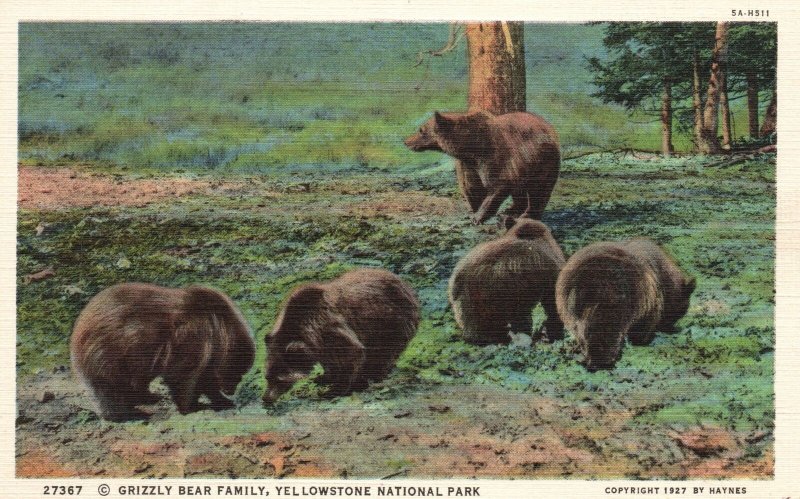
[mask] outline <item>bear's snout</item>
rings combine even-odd
[[[415,134],[410,136],[404,140],[404,144],[410,149],[415,152],[418,152],[422,149],[421,138],[419,134]]]

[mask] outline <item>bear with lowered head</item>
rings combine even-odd
[[[156,403],[159,397],[149,391],[149,383],[159,375],[163,378],[179,411],[183,414],[201,409],[198,396],[205,394],[215,410],[235,407],[231,399],[244,374],[251,368],[255,354],[255,346],[247,323],[234,303],[223,293],[206,287],[194,286],[178,289],[143,283],[124,283],[107,288],[91,299],[77,319],[72,334],[70,347],[73,372],[90,389],[96,400],[101,417],[114,421],[146,418],[150,415],[135,406]]]
[[[588,370],[611,369],[620,357],[626,336],[632,345],[648,345],[654,338],[656,332],[674,332],[676,323],[688,310],[690,297],[696,286],[695,279],[686,275],[669,255],[653,241],[642,237],[623,242],[598,242],[580,249],[569,259],[559,275],[556,288],[557,308],[563,322],[575,337],[584,356],[584,363]]]
[[[308,376],[318,362],[325,372],[317,382],[329,386],[328,396],[339,396],[366,388],[370,381],[379,381],[385,378],[394,366],[396,360],[416,333],[419,322],[419,303],[412,288],[397,276],[385,270],[364,268],[351,271],[329,282],[302,285],[292,291],[285,303],[272,332],[266,339],[267,352],[266,369],[267,387],[263,397],[264,402],[273,403],[295,383]]]

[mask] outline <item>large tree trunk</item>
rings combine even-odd
[[[746,73],[747,93],[748,121],[749,136],[754,139],[759,138],[759,128],[758,107],[759,103],[758,90],[758,83],[756,74],[752,72]]]
[[[662,150],[664,158],[669,158],[674,150],[672,142],[672,113],[671,102],[672,98],[671,93],[671,82],[666,78],[663,83],[661,118],[662,130]]]
[[[693,76],[692,87],[694,118],[694,138],[695,148],[698,149],[700,144],[703,125],[703,105],[700,87],[700,65],[698,52],[695,49],[693,59]]]
[[[522,22],[489,22],[487,23],[469,23],[466,27],[466,34],[469,57],[469,79],[468,106],[469,110],[487,110],[497,115],[517,111],[526,111],[526,91],[524,49],[524,27]]]
[[[699,145],[699,151],[704,154],[719,154],[722,150],[717,135],[720,96],[722,89],[727,51],[727,40],[728,22],[718,22],[716,30],[716,42],[712,53],[711,70],[705,106],[703,116],[703,123]]]
[[[760,133],[762,137],[776,132],[777,114],[777,91],[774,91],[769,105],[766,111],[763,124]]]
[[[723,71],[722,75],[720,99],[720,108],[722,119],[722,148],[726,150],[731,150],[732,133],[731,116],[728,99],[727,76]]]

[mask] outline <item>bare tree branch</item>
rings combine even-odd
[[[417,58],[417,63],[412,67],[419,67],[424,61],[425,55],[436,56],[441,56],[455,49],[462,38],[464,37],[465,33],[463,25],[455,22],[450,24],[450,31],[448,40],[444,46],[437,50],[419,51]]]

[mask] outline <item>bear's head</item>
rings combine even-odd
[[[272,403],[288,390],[298,381],[308,376],[317,361],[318,326],[315,322],[319,317],[324,299],[324,291],[320,286],[306,285],[298,288],[291,294],[277,320],[273,331],[265,339],[267,349],[266,370],[267,388],[263,397],[264,403]]]
[[[413,151],[417,152],[429,150],[440,151],[459,159],[471,157],[485,156],[490,147],[488,142],[489,128],[489,121],[493,118],[492,114],[486,111],[478,111],[465,113],[446,113],[434,112],[433,116],[419,128],[418,132],[405,139],[405,145]]]
[[[445,118],[439,112],[435,112],[433,117],[427,121],[420,127],[416,133],[406,138],[404,142],[406,146],[414,152],[418,152],[430,150],[435,151],[442,151],[438,138],[437,127],[437,122],[441,121]]]

